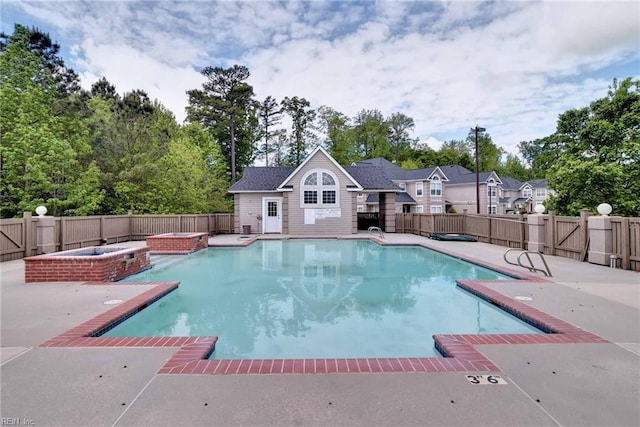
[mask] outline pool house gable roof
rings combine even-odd
[[[349,186],[349,191],[361,191],[363,189],[359,182],[355,180],[353,176],[334,159],[322,146],[318,145],[305,159],[299,166],[292,171],[278,187],[278,191],[290,191],[290,189],[286,188],[290,181],[305,167],[307,163],[317,155],[323,155],[328,160],[350,180],[353,185]]]

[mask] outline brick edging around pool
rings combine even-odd
[[[40,347],[179,347],[178,351],[159,369],[158,374],[298,374],[390,372],[499,372],[499,368],[473,347],[477,345],[498,344],[557,344],[580,343],[608,343],[609,341],[486,287],[476,280],[458,280],[458,286],[518,317],[523,320],[551,333],[541,334],[466,334],[433,336],[436,349],[446,357],[438,358],[354,358],[332,359],[206,359],[215,348],[218,337],[96,337],[178,288],[179,282],[127,282],[126,285],[153,285],[153,288],[43,343]],[[109,282],[89,282],[84,285],[114,285]]]

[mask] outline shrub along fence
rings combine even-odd
[[[233,214],[205,214],[203,215],[125,215],[107,216],[61,217],[51,218],[54,229],[55,243],[55,251],[60,251],[104,244],[108,244],[134,240],[143,240],[149,235],[178,232],[206,232],[210,234],[233,233]],[[8,261],[38,254],[38,227],[39,219],[26,212],[23,218],[11,219],[1,219],[0,224],[0,261]]]

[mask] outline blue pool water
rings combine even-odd
[[[204,336],[217,335],[219,340],[212,358],[312,358],[437,356],[431,335],[453,333],[536,333],[540,331],[455,286],[455,278],[501,280],[507,276],[421,247],[383,247],[368,241],[338,240],[257,241],[246,248],[210,248],[185,257],[169,257],[150,270],[125,279],[131,281],[179,280],[181,284],[178,289],[109,331],[105,336]]]

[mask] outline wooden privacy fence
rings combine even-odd
[[[149,235],[176,232],[206,232],[210,234],[233,233],[233,214],[206,214],[202,215],[132,215],[69,217],[61,217],[55,218],[55,247],[56,251],[66,250],[109,243],[115,243],[133,240],[143,240]],[[1,219],[0,224],[0,261],[6,261],[18,259],[36,254],[37,246],[37,218],[32,217],[30,213],[26,213],[22,219]]]
[[[640,218],[633,218],[611,217],[612,231],[612,244],[613,248],[612,253],[616,258],[616,266],[628,270],[640,271]]]
[[[501,215],[445,214],[427,214],[403,213],[396,215],[396,232],[429,236],[433,233],[460,233],[476,237],[480,241],[512,248],[528,249],[530,227],[527,221],[527,216]],[[579,217],[556,216],[553,211],[544,216],[544,253],[578,260],[586,261],[590,246],[589,211],[584,209]],[[610,217],[611,225],[612,252],[616,267],[640,272],[640,218]]]
[[[475,237],[480,241],[515,248],[525,248],[528,240],[528,228],[526,222],[526,217],[519,218],[512,215],[480,215],[458,214],[435,214],[399,213],[396,217],[396,232],[409,233],[425,236],[429,236],[434,233],[444,233],[465,234]]]
[[[512,248],[516,248],[527,249],[528,239],[527,216],[505,215],[466,215],[465,228],[464,234],[470,235],[476,237],[479,241]]]
[[[464,233],[464,214],[428,214],[406,213],[398,213],[396,216],[396,222],[395,226],[396,232],[403,233],[410,233],[424,236],[428,236],[433,233]]]

